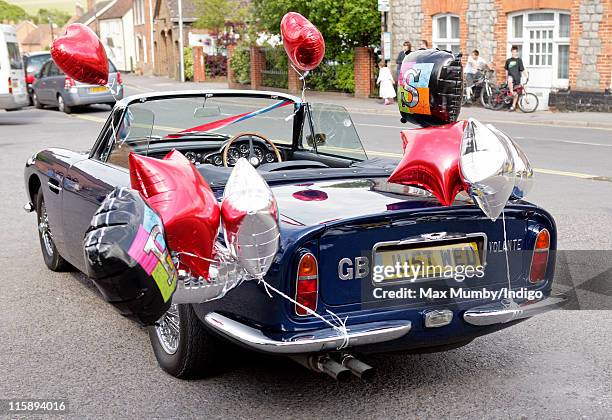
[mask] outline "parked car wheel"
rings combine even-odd
[[[42,190],[39,190],[36,196],[36,205],[37,221],[40,243],[45,264],[50,270],[59,272],[64,271],[70,271],[71,266],[58,252],[53,239],[53,235],[49,224],[48,217],[43,195]]]
[[[195,313],[191,305],[187,304],[173,304],[170,308],[157,322],[155,326],[149,327],[149,336],[155,356],[161,368],[169,374],[178,378],[194,378],[210,376],[220,372],[221,361],[226,351],[227,344],[217,337],[211,334],[203,325]]]
[[[58,95],[58,105],[59,111],[69,114],[72,112],[72,108],[66,104],[62,96],[60,95]]]
[[[32,100],[35,107],[35,108],[40,109],[44,108],[43,107],[42,103],[40,102],[36,93],[34,92],[32,95]]]

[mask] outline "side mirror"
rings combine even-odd
[[[221,111],[219,106],[212,105],[212,106],[208,105],[210,106],[203,107],[199,107],[194,110],[194,117],[201,118],[206,118],[213,117],[221,115]]]
[[[326,134],[324,133],[315,133],[314,138],[314,143],[313,140],[313,136],[311,135],[307,135],[306,138],[307,143],[310,147],[314,147],[315,141],[317,146],[321,146],[325,145],[326,141]]]

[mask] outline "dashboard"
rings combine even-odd
[[[225,145],[220,150],[210,153],[200,153],[193,151],[186,152],[185,155],[193,164],[211,164],[215,166],[223,166],[223,160],[222,156]],[[237,161],[242,157],[248,159],[250,150],[248,140],[240,140],[231,145],[228,151],[228,166],[234,166]],[[276,156],[273,150],[264,142],[253,139],[253,154],[258,159],[260,164],[277,162]]]

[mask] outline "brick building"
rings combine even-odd
[[[153,44],[155,58],[154,60],[154,74],[168,76],[177,79],[179,78],[179,45],[178,36],[179,32],[178,23],[178,4],[177,0],[151,0],[153,4],[154,39]],[[189,0],[183,0],[182,5],[183,29],[183,45],[188,47],[188,34],[191,29],[192,24],[197,20],[195,5]]]
[[[503,65],[512,45],[517,45],[529,75],[529,89],[540,96],[540,104],[547,105],[550,92],[569,89],[573,92],[579,91],[602,95],[612,87],[612,0],[392,0],[389,19],[392,36],[393,54],[398,54],[405,39],[417,47],[419,40],[426,39],[432,46],[466,54],[477,48],[483,58],[494,63],[499,81],[504,77]]]

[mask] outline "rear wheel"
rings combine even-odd
[[[518,106],[521,110],[521,111],[526,113],[530,113],[534,112],[537,108],[539,103],[539,99],[535,94],[531,93],[527,93],[521,95],[518,100]]]
[[[155,356],[161,368],[169,374],[178,378],[194,378],[210,376],[221,371],[222,361],[227,345],[207,330],[197,316],[190,304],[172,304],[170,308],[157,322],[155,326],[149,327],[148,332]]]
[[[70,264],[64,260],[57,250],[53,239],[53,235],[50,227],[46,208],[42,191],[40,189],[36,196],[36,207],[38,226],[39,238],[44,261],[48,268],[53,271],[69,271],[71,268]]]
[[[492,93],[492,87],[486,83],[482,86],[480,94],[480,99],[481,105],[485,108],[490,108],[490,100]]]
[[[489,104],[488,108],[495,110],[499,110],[503,108],[505,104],[504,98],[504,94],[501,90],[492,88],[488,103]]]
[[[72,112],[72,108],[70,106],[66,105],[65,101],[61,95],[58,95],[58,105],[59,111],[69,114]]]
[[[35,108],[40,109],[44,108],[38,97],[36,93],[34,92],[32,95],[32,100],[35,107]]]

